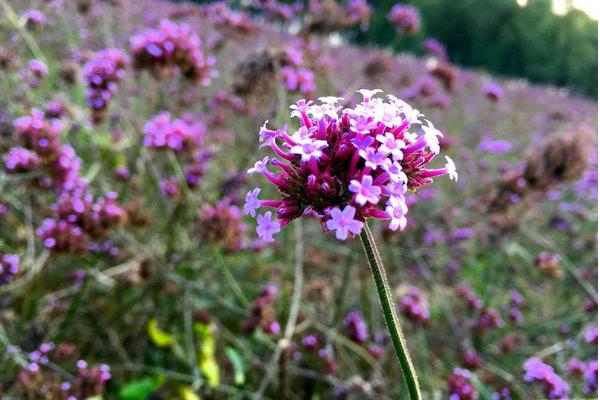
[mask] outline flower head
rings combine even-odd
[[[256,229],[258,236],[266,242],[274,242],[273,234],[278,233],[281,229],[278,222],[272,220],[272,212],[267,210],[263,215],[259,215],[257,218],[258,225]]]
[[[392,8],[388,14],[389,21],[395,26],[397,31],[401,33],[414,33],[420,30],[421,20],[419,10],[413,6],[400,3],[396,3]]]
[[[271,241],[273,235],[293,219],[306,215],[318,218],[326,230],[335,231],[337,239],[344,240],[360,233],[364,223],[369,217],[390,220],[390,230],[403,229],[406,225],[407,206],[404,196],[405,192],[429,185],[435,176],[447,174],[453,179],[457,177],[455,164],[447,157],[445,168],[431,169],[425,168],[440,152],[438,139],[442,134],[416,110],[403,101],[393,96],[383,99],[376,96],[381,90],[359,90],[364,100],[352,108],[341,109],[335,105],[340,99],[331,97],[319,98],[318,103],[302,100],[291,106],[291,116],[299,119],[301,125],[295,132],[287,133],[287,127],[273,131],[263,126],[258,134],[262,147],[269,147],[275,154],[275,158],[265,157],[248,170],[249,174],[261,174],[276,186],[282,198],[278,200],[257,200],[257,188],[247,195],[245,213],[255,216],[257,207],[271,207],[277,211],[258,215],[259,227],[257,231],[262,238]],[[269,171],[268,166],[276,168]],[[272,220],[276,215],[278,222]]]
[[[349,232],[355,235],[360,233],[362,229],[363,223],[353,218],[357,210],[354,207],[347,205],[343,211],[338,208],[333,208],[330,212],[331,219],[326,222],[327,229],[336,231],[336,237],[341,240],[345,240],[347,237]]]

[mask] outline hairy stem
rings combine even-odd
[[[366,222],[360,236],[373,277],[382,308],[385,321],[398,359],[400,364],[406,386],[411,400],[421,400],[421,395],[418,381],[415,370],[408,352],[406,341],[402,332],[396,312],[392,295],[380,255],[372,234]]]

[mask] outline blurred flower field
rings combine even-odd
[[[362,0],[310,0],[308,4],[258,0],[233,4],[214,2],[201,5],[154,0],[0,0],[0,348],[0,397],[4,399],[409,399],[360,239],[371,228],[388,275],[391,292],[424,399],[580,399],[597,397],[597,102],[558,88],[505,79],[450,64],[444,45],[434,38],[424,41],[425,58],[351,45],[347,30],[366,28],[373,6]],[[387,15],[399,35],[410,35],[420,29],[419,9],[399,2]]]

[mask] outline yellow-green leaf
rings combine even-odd
[[[182,400],[200,400],[200,396],[195,393],[190,386],[183,386],[179,388],[179,393]]]
[[[212,327],[208,325],[197,323],[195,326],[195,331],[200,337],[201,342],[198,351],[198,355],[199,367],[211,388],[216,387],[220,382],[219,366],[215,358],[216,342],[213,333]]]
[[[158,323],[157,319],[153,318],[148,323],[147,328],[148,334],[152,342],[158,347],[167,347],[173,344],[174,340],[173,336],[163,331],[158,327]]]

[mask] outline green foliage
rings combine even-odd
[[[413,36],[396,38],[396,34],[386,17],[388,11],[396,1],[392,0],[372,1],[374,11],[369,30],[364,33],[356,32],[356,40],[364,43],[368,42],[384,45],[392,44],[397,50],[422,52],[422,39],[435,37],[447,46],[451,61],[464,66],[481,67],[500,74],[526,78],[538,82],[546,82],[568,87],[591,96],[597,96],[597,23],[580,10],[573,9],[563,16],[552,13],[550,0],[530,0],[526,7],[521,7],[513,0],[417,0],[407,1],[420,9],[422,17],[422,31]]]

